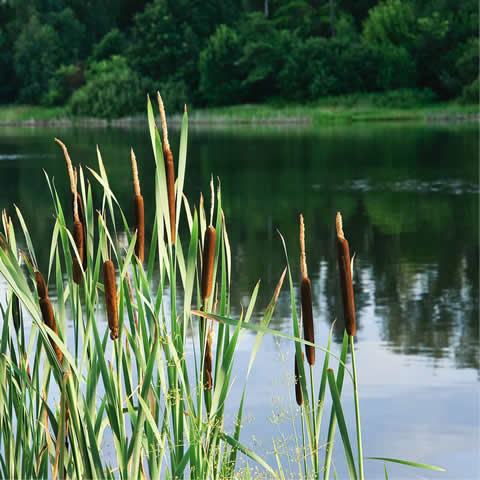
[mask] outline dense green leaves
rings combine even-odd
[[[300,102],[317,100],[324,96],[407,88],[432,90],[438,98],[461,98],[465,102],[475,102],[478,95],[478,3],[473,0],[464,0],[460,9],[454,1],[428,2],[421,0],[341,0],[317,1],[309,0],[267,1],[214,0],[207,2],[157,0],[134,2],[130,0],[100,0],[94,5],[76,0],[32,1],[19,0],[0,4],[0,65],[3,81],[0,87],[0,102],[18,101],[31,104],[69,105],[74,114],[111,118],[138,113],[138,100],[133,101],[134,93],[124,93],[131,89],[168,92],[169,107],[178,108],[184,103],[205,106],[284,100]],[[112,56],[124,58],[121,67]],[[118,106],[112,106],[113,98],[118,99]]]

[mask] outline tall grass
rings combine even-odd
[[[161,99],[158,95],[163,124],[163,144],[154,119],[153,106],[148,98],[147,109],[155,168],[155,197],[144,203],[140,193],[136,160],[131,151],[134,185],[135,228],[131,228],[109,181],[100,150],[97,146],[98,169],[78,167],[78,192],[75,172],[72,184],[74,233],[67,226],[66,213],[52,181],[46,176],[55,212],[46,281],[39,271],[35,248],[19,208],[16,213],[27,252],[19,252],[13,221],[4,214],[0,253],[0,272],[8,285],[7,302],[0,304],[3,321],[0,345],[0,476],[7,478],[219,478],[234,478],[239,452],[257,464],[271,477],[283,477],[281,461],[275,469],[240,440],[247,381],[265,333],[293,340],[296,357],[297,400],[302,410],[303,476],[327,479],[337,420],[352,478],[357,476],[340,400],[345,370],[356,382],[355,363],[352,375],[346,365],[348,336],[346,332],[335,380],[330,364],[331,333],[326,350],[313,342],[313,317],[307,326],[302,340],[286,246],[286,267],[259,324],[251,323],[260,284],[254,287],[248,305],[237,320],[230,317],[230,301],[232,261],[220,188],[213,189],[208,226],[203,199],[193,208],[183,192],[187,156],[188,114],[184,113],[175,175]],[[256,333],[241,399],[229,397],[239,340],[246,329]],[[268,328],[287,272],[291,296],[293,336]],[[328,385],[334,404],[330,418],[326,464],[321,467],[319,442],[323,405]],[[144,246],[144,205],[155,211],[150,244]],[[226,433],[225,412],[227,404],[239,402],[233,434]],[[317,395],[314,383],[314,349],[325,352]],[[102,201],[95,205],[87,173],[102,188]],[[311,312],[311,291],[302,301],[303,323]],[[113,440],[115,458],[107,458],[102,451],[106,438]],[[306,345],[311,374],[307,382],[301,346]],[[98,321],[103,303],[107,310],[108,326]],[[75,224],[82,222],[83,242],[80,249]],[[71,320],[73,337],[67,343],[67,323]],[[60,142],[70,169],[74,172],[65,146]],[[186,225],[186,234],[180,235],[179,223]],[[55,292],[55,305],[50,301],[49,290]],[[128,242],[120,241],[125,230]],[[359,466],[363,457],[359,447]]]

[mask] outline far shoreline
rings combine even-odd
[[[189,124],[195,125],[216,126],[241,125],[271,125],[275,126],[300,125],[310,126],[364,122],[423,122],[427,123],[444,122],[480,122],[479,105],[464,105],[452,102],[394,108],[364,104],[345,106],[340,103],[321,103],[314,105],[303,105],[299,104],[275,106],[266,104],[252,105],[252,104],[203,109],[192,108],[189,114]],[[141,113],[131,116],[114,119],[90,118],[70,116],[66,108],[58,107],[45,107],[22,105],[0,105],[0,127],[83,127],[122,127],[147,124],[147,116]],[[182,117],[181,113],[168,117],[169,124],[180,124]]]

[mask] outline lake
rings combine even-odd
[[[185,190],[191,204],[197,204],[201,190],[209,203],[209,176],[219,177],[232,254],[232,318],[238,318],[241,305],[245,306],[258,279],[262,279],[255,320],[259,321],[286,263],[278,231],[285,237],[296,287],[300,280],[298,226],[299,213],[303,213],[306,227],[306,252],[313,293],[316,342],[326,345],[330,326],[335,318],[333,351],[338,354],[343,333],[342,311],[336,260],[335,213],[342,211],[344,230],[354,256],[354,285],[357,314],[356,360],[358,372],[364,455],[394,457],[442,466],[449,471],[440,473],[389,464],[390,478],[474,479],[480,477],[479,452],[479,124],[363,124],[334,126],[255,126],[211,127],[190,125]],[[132,220],[130,146],[135,150],[146,209],[147,239],[153,220],[153,210],[148,208],[154,198],[154,163],[147,126],[122,128],[0,128],[0,208],[6,207],[13,217],[12,204],[20,206],[35,244],[46,246],[39,259],[41,269],[47,266],[54,211],[42,168],[54,179],[60,195],[67,202],[69,187],[64,157],[52,137],[59,137],[68,146],[73,162],[97,168],[95,145],[100,147],[111,184],[128,217]],[[299,471],[290,460],[300,423],[292,386],[293,344],[266,336],[248,382],[244,427],[240,439],[274,464],[272,438],[278,442],[286,473]],[[254,336],[246,333],[237,356],[238,372],[230,395],[231,409],[227,424],[230,429],[238,405]],[[270,326],[291,334],[290,296],[285,283]],[[354,417],[352,384],[346,379],[343,396],[349,426],[354,440]],[[337,431],[334,460],[340,478],[346,478],[343,448]],[[366,478],[383,478],[383,462],[365,460]],[[171,148],[177,159],[179,131],[170,126]],[[316,369],[319,379],[323,357],[318,351]],[[326,430],[330,408],[328,403],[322,425]],[[113,446],[106,442],[105,456]],[[1,279],[2,300],[6,286]]]

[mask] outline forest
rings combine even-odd
[[[142,109],[146,92],[163,91],[168,102],[167,108],[179,108],[185,103],[201,107],[254,103],[284,102],[309,103],[324,97],[361,92],[385,92],[402,89],[421,100],[435,101],[455,99],[464,103],[477,103],[479,95],[479,65],[478,0],[151,0],[2,0],[0,4],[0,104],[57,105],[66,106],[72,115],[111,118],[126,116]]]

